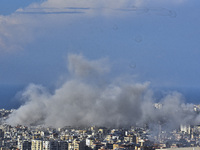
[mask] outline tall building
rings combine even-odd
[[[58,141],[50,141],[46,140],[48,141],[43,141],[43,150],[58,150]]]
[[[58,141],[50,141],[50,150],[58,150],[58,145],[59,147],[58,142]]]
[[[1,141],[4,137],[4,132],[1,128],[0,130],[0,139]]]
[[[31,142],[29,141],[23,141],[22,146],[22,150],[31,150]]]
[[[182,125],[181,123],[180,127],[180,131],[186,133],[190,134],[191,130],[190,125]]]
[[[43,150],[50,150],[50,141],[43,141]]]
[[[85,142],[85,141],[74,140],[73,142],[69,142],[68,145],[68,150],[85,150],[85,145],[86,147]]]
[[[68,143],[65,141],[58,141],[58,150],[68,150]]]
[[[43,141],[41,140],[32,140],[31,145],[31,150],[43,150]]]
[[[17,144],[17,148],[21,150],[31,150],[31,142],[26,140],[25,141],[21,140],[18,139]]]

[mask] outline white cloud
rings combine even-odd
[[[116,17],[118,18],[128,14],[137,12],[146,14],[150,11],[156,11],[146,8],[145,8],[148,4],[161,3],[165,4],[168,3],[175,4],[179,4],[184,2],[187,0],[180,0],[176,1],[172,0],[165,0],[161,1],[155,0],[152,1],[136,0],[79,0],[48,0],[42,3],[34,3],[25,8],[24,9],[20,8],[14,13],[9,16],[0,16],[0,45],[1,51],[11,51],[21,49],[23,49],[23,46],[27,44],[36,38],[39,33],[44,29],[43,27],[51,27],[51,23],[53,28],[57,28],[58,23],[57,22],[65,24],[70,22],[70,20],[79,20],[79,17],[92,17],[96,16],[111,17]],[[169,11],[166,9],[164,10],[158,9],[158,13],[170,15]]]
[[[16,50],[20,50],[23,49],[23,46],[31,41],[32,41],[33,37],[31,36],[34,24],[34,20],[33,20],[27,16],[24,16],[13,14],[9,16],[0,16],[0,46],[1,50],[0,51],[8,52]]]

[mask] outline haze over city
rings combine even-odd
[[[194,0],[0,0],[0,149],[7,150],[94,150],[146,150],[165,149],[200,150],[200,41],[200,1]]]
[[[84,125],[91,125],[93,120],[98,123],[99,121],[103,124],[111,124],[103,118],[105,114],[101,114],[102,109],[108,110],[109,103],[115,108],[111,110],[110,114],[112,117],[114,112],[120,123],[114,122],[115,125],[126,125],[134,122],[143,122],[147,116],[144,115],[153,111],[148,106],[155,102],[165,102],[170,101],[170,104],[174,103],[173,107],[177,107],[181,106],[190,108],[191,103],[198,103],[200,96],[198,93],[200,80],[199,76],[200,72],[199,65],[200,61],[199,38],[199,16],[198,1],[180,0],[176,1],[170,0],[154,0],[150,1],[136,0],[113,0],[81,1],[67,0],[25,1],[13,0],[6,1],[2,0],[0,4],[0,87],[1,108],[14,108],[18,110],[14,114],[15,121],[11,120],[16,123],[27,121],[25,124],[40,124],[41,119],[44,124],[52,123],[52,119],[56,116],[61,108],[64,112],[77,115],[71,115],[70,124],[74,124],[78,120]],[[31,108],[41,110],[40,107],[44,108],[42,112],[38,111],[38,118],[31,119],[28,115],[32,113]],[[80,108],[80,113],[88,114],[82,123],[80,120],[81,117],[74,112],[76,108]],[[134,114],[140,112],[144,118],[137,119],[132,116],[128,116],[129,112]],[[68,103],[75,103],[76,101],[84,105],[75,105],[72,111],[67,107],[71,107]],[[96,115],[103,120],[95,120],[97,116],[89,116],[99,109]],[[123,104],[128,111],[116,109]],[[189,119],[183,120],[187,123],[191,118],[191,112],[187,113]],[[121,124],[121,119],[125,117],[126,121]],[[57,103],[57,107],[53,110],[54,103]],[[77,90],[75,95],[73,95],[73,90]],[[88,112],[92,106],[94,110]],[[178,117],[171,119],[177,121]],[[61,125],[66,124],[61,120]],[[22,113],[27,111],[26,116]],[[83,96],[83,100],[79,100]],[[51,109],[51,113],[47,112]],[[192,116],[196,120],[196,116]],[[157,119],[156,117],[151,120]]]

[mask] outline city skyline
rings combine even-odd
[[[127,122],[123,122],[125,125],[130,123],[130,118],[133,117],[133,121],[142,121],[130,115],[135,114],[142,114],[145,119],[148,113],[156,114],[150,107],[155,101],[165,101],[174,104],[171,110],[180,106],[184,105],[188,106],[193,100],[184,98],[184,94],[179,93],[179,89],[195,89],[198,94],[200,79],[200,71],[199,67],[200,59],[199,43],[200,35],[198,31],[200,21],[198,19],[199,10],[197,6],[199,2],[184,0],[180,0],[175,2],[171,0],[159,1],[118,0],[80,1],[69,0],[65,1],[61,0],[47,0],[45,1],[34,1],[24,2],[16,1],[10,4],[10,8],[6,1],[1,2],[2,9],[8,6],[7,10],[2,12],[0,16],[0,66],[1,70],[0,75],[1,97],[2,107],[16,104],[18,109],[11,120],[16,123],[26,121],[30,124],[42,121],[52,124],[52,118],[59,114],[62,119],[63,114],[58,112],[62,109],[66,113],[74,114],[72,118],[65,116],[73,124],[77,122],[77,118],[81,118],[83,112],[88,115],[81,123],[87,123],[91,121],[100,121],[93,115],[96,110],[98,116],[106,124],[105,114],[100,111],[103,110],[108,111],[108,115],[117,118],[115,124],[121,124],[124,117]],[[31,118],[30,116],[34,110],[38,110],[37,118]],[[111,106],[113,105],[118,107],[109,110],[106,106]],[[157,91],[164,95],[155,97]],[[77,107],[81,113],[74,113]],[[162,90],[166,88],[173,89],[172,91]],[[200,96],[197,96],[196,101],[198,102]],[[73,110],[69,108],[73,103]],[[123,109],[119,109],[118,106],[123,106]],[[93,110],[88,111],[94,105]],[[66,123],[61,120],[60,124]],[[72,92],[76,89],[77,93]],[[24,114],[20,112],[28,112]],[[122,111],[128,108],[127,111]],[[177,121],[177,118],[172,118]]]
[[[165,149],[185,147],[181,149],[199,149],[200,143],[200,44],[200,11],[199,7],[200,1],[192,0],[27,0],[0,0],[0,149],[6,149],[87,150],[106,150],[110,149],[145,150]]]
[[[58,128],[40,125],[38,126],[31,125],[26,126],[20,125],[12,126],[3,122],[10,116],[7,116],[15,110],[10,110],[0,109],[0,117],[1,121],[0,130],[0,148],[2,149],[39,150],[81,150],[103,150],[108,149],[119,150],[123,149],[132,150],[158,150],[162,149],[171,150],[177,150],[181,149],[188,150],[195,150],[199,149],[199,141],[200,125],[181,124],[176,128],[170,130],[165,127],[165,124],[160,123],[152,125],[150,124],[136,125],[132,125],[128,127],[114,127],[92,126],[80,127],[79,125],[71,126],[65,126]],[[164,106],[159,103],[154,104],[155,109],[163,109]],[[192,108],[195,112],[199,113],[200,109],[200,105],[196,105]]]

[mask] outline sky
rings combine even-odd
[[[107,78],[121,77],[125,80],[133,80],[139,82],[150,82],[151,88],[170,88],[174,90],[183,89],[188,92],[198,93],[200,88],[200,20],[199,15],[200,11],[198,7],[200,2],[196,0],[97,0],[4,0],[0,0],[0,99],[2,103],[0,107],[7,107],[7,108],[19,106],[20,102],[16,100],[19,92],[32,83],[44,86],[51,90],[63,84],[63,81],[70,77],[68,67],[68,55],[73,54],[82,55],[90,60],[106,59],[111,67],[111,70]]]

